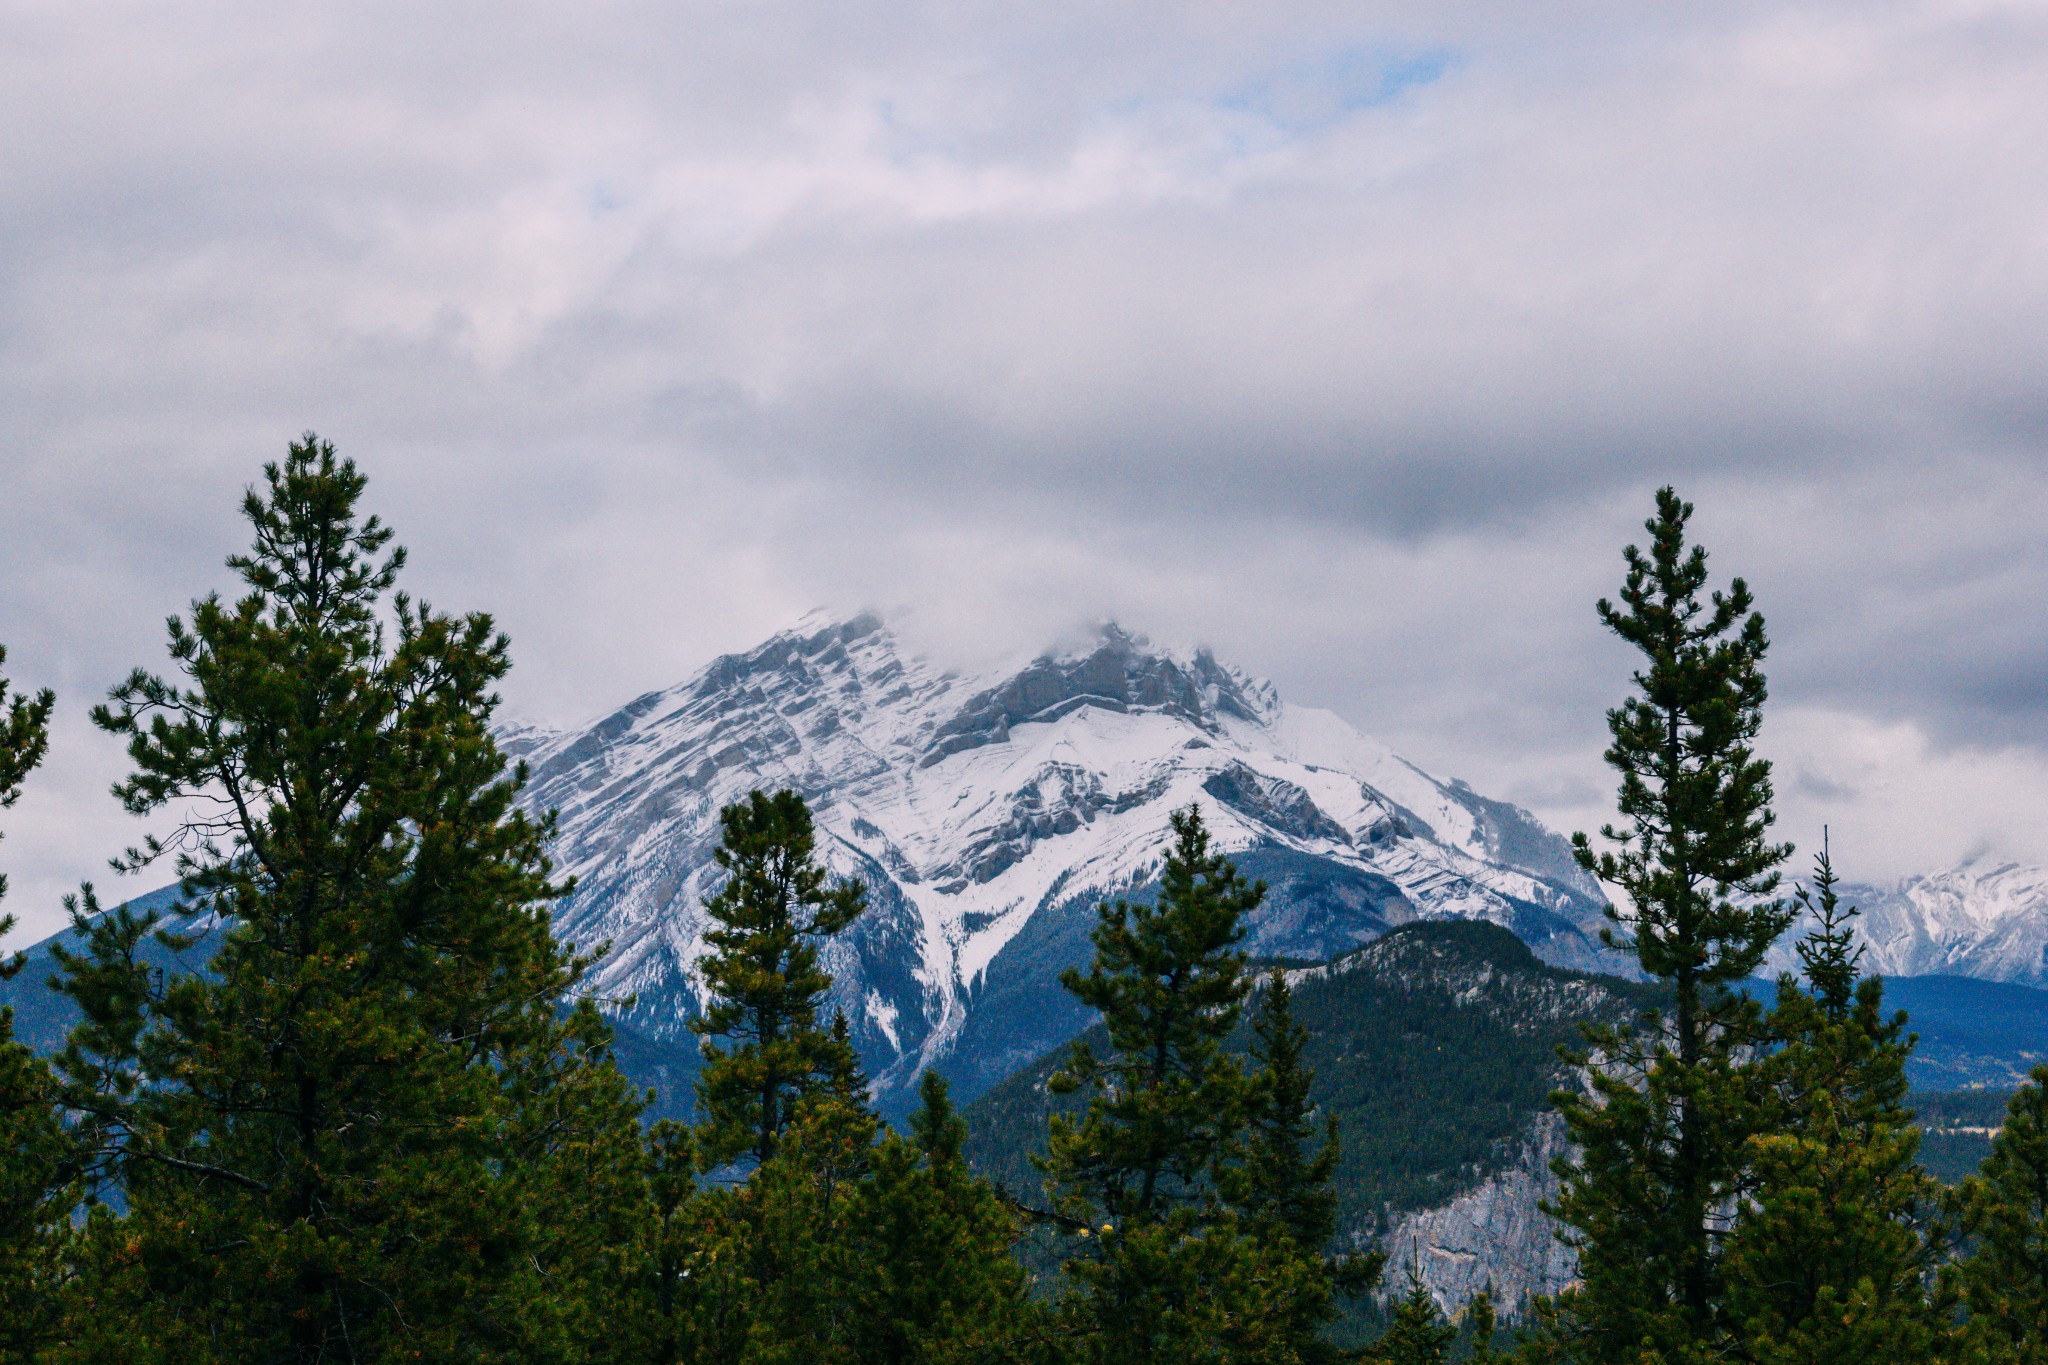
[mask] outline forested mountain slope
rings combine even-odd
[[[1491,1279],[1506,1303],[1559,1286],[1571,1270],[1534,1203],[1550,1187],[1546,1161],[1557,1150],[1547,1095],[1572,1079],[1556,1055],[1559,1044],[1577,1041],[1580,1018],[1617,1018],[1654,1006],[1657,997],[1648,986],[1545,966],[1512,933],[1487,923],[1426,922],[1407,925],[1329,964],[1292,970],[1295,1018],[1309,1031],[1306,1061],[1316,1069],[1316,1100],[1340,1122],[1344,1152],[1338,1175],[1340,1235],[1360,1245],[1384,1239],[1402,1267],[1415,1257],[1429,1286],[1448,1302],[1460,1302]],[[981,1169],[1027,1200],[1037,1199],[1040,1181],[1032,1165],[1054,1106],[1079,1107],[1079,1096],[1053,1097],[1045,1086],[1065,1050],[1048,1055],[989,1091],[969,1109],[969,1156]]]

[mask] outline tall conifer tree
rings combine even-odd
[[[1980,1172],[1966,1183],[1961,1194],[1967,1227],[1976,1239],[1973,1251],[1947,1276],[1968,1314],[1965,1336],[1973,1353],[1964,1358],[1990,1365],[2016,1365],[2048,1359],[2048,1066],[2039,1066],[2013,1096],[1991,1151]]]
[[[928,1071],[921,1081],[919,1106],[910,1116],[907,1133],[887,1132],[873,1154],[869,1176],[859,1192],[851,1226],[858,1231],[858,1274],[850,1295],[855,1312],[854,1357],[874,1365],[962,1365],[981,1360],[1022,1360],[1034,1355],[1040,1313],[1030,1299],[1025,1273],[1011,1253],[1018,1231],[1015,1218],[989,1183],[969,1170],[963,1151],[968,1127],[952,1106],[944,1079]]]
[[[1324,1329],[1338,1317],[1337,1293],[1360,1294],[1376,1283],[1384,1258],[1378,1253],[1332,1256],[1337,1204],[1333,1181],[1342,1152],[1336,1120],[1315,1123],[1314,1072],[1302,1060],[1308,1036],[1292,1015],[1292,994],[1284,972],[1274,970],[1259,995],[1252,1022],[1251,1071],[1243,1131],[1233,1144],[1234,1156],[1220,1175],[1224,1196],[1269,1262],[1267,1308],[1275,1335],[1286,1342],[1286,1352],[1305,1362],[1341,1358],[1342,1354],[1323,1337]]]
[[[771,1159],[800,1099],[851,1075],[858,1065],[844,1034],[819,1026],[818,1013],[832,980],[818,963],[820,944],[849,927],[865,909],[865,888],[856,880],[831,884],[818,859],[812,817],[800,794],[756,792],[721,811],[723,840],[714,857],[728,879],[704,907],[716,925],[705,936],[713,950],[699,965],[714,998],[705,1015],[690,1025],[703,1039],[704,1068],[696,1087],[701,1115],[700,1153],[714,1167],[746,1157],[758,1166]],[[728,1047],[712,1040],[721,1037],[736,1040]]]
[[[358,513],[365,477],[310,434],[243,501],[255,543],[228,563],[243,582],[239,598],[206,597],[170,624],[171,680],[138,669],[93,717],[127,742],[134,772],[115,789],[130,812],[180,811],[177,835],[129,854],[135,869],[171,856],[188,905],[208,910],[217,942],[206,973],[165,979],[138,956],[159,919],[122,910],[100,916],[88,890],[73,918],[87,948],[60,956],[66,989],[86,1015],[61,1059],[68,1090],[129,1210],[88,1227],[69,1356],[80,1360],[320,1361],[405,1358],[524,1361],[589,1358],[589,1315],[580,1301],[636,1178],[637,1105],[605,1058],[608,1035],[588,1004],[557,1013],[585,967],[550,935],[546,828],[514,805],[524,770],[508,769],[488,730],[508,648],[486,615],[445,616],[395,591],[404,557],[378,519]]]
[[[1073,1288],[1062,1309],[1086,1360],[1107,1362],[1226,1361],[1290,1363],[1299,1360],[1303,1326],[1316,1318],[1316,1277],[1326,1274],[1320,1255],[1302,1255],[1290,1234],[1261,1240],[1229,1204],[1218,1177],[1235,1153],[1254,1094],[1241,1066],[1223,1047],[1239,1021],[1249,986],[1241,945],[1247,915],[1262,901],[1264,886],[1246,882],[1228,858],[1215,852],[1196,808],[1176,812],[1156,905],[1121,901],[1099,907],[1093,966],[1063,973],[1065,987],[1100,1014],[1109,1039],[1106,1055],[1080,1041],[1052,1082],[1056,1092],[1087,1091],[1086,1108],[1077,1120],[1055,1114],[1048,1131],[1047,1187],[1070,1232],[1063,1266]],[[1294,1213],[1314,1223],[1313,1198],[1295,1201]]]
[[[1392,1303],[1391,1316],[1386,1331],[1363,1352],[1361,1359],[1371,1365],[1447,1365],[1459,1333],[1459,1327],[1445,1319],[1420,1277],[1411,1270],[1406,1292]]]
[[[45,1064],[12,1036],[12,1008],[0,1008],[0,1365],[31,1360],[52,1324],[58,1279],[57,1253],[71,1203],[69,1147],[59,1120],[54,1080]],[[35,695],[9,694],[7,678],[0,676],[0,810],[14,806],[25,779],[45,755],[53,695],[46,689]],[[0,958],[0,981],[21,971],[22,957]],[[14,916],[0,912],[0,938],[13,928]],[[0,898],[6,894],[6,877],[0,873]],[[0,647],[0,666],[5,664],[6,650]]]
[[[1750,1150],[1751,1169],[1725,1258],[1729,1322],[1746,1358],[1762,1365],[1854,1365],[1931,1359],[1942,1329],[1927,1299],[1932,1269],[1947,1245],[1936,1216],[1941,1188],[1916,1162],[1919,1133],[1906,1106],[1906,1062],[1912,1046],[1904,1012],[1885,1013],[1881,980],[1860,975],[1854,907],[1843,904],[1825,844],[1811,890],[1801,887],[1797,899],[1814,923],[1797,945],[1803,975],[1782,975],[1767,1030],[1775,1051],[1758,1069],[1769,1085],[1766,1116]]]
[[[1603,827],[1606,851],[1577,834],[1574,848],[1581,866],[1622,893],[1605,940],[1634,954],[1643,972],[1671,987],[1672,1009],[1623,1028],[1591,1028],[1580,1062],[1592,1064],[1592,1096],[1563,1092],[1557,1097],[1580,1157],[1559,1163],[1562,1187],[1552,1209],[1579,1255],[1582,1286],[1548,1307],[1549,1323],[1583,1361],[1636,1361],[1648,1350],[1674,1362],[1714,1351],[1725,1336],[1719,1244],[1758,1115],[1744,1061],[1761,1035],[1761,1009],[1738,989],[1788,923],[1791,912],[1773,896],[1788,847],[1771,841],[1771,768],[1753,752],[1767,690],[1761,668],[1768,638],[1744,580],[1707,595],[1708,557],[1685,537],[1692,508],[1667,487],[1657,494],[1648,550],[1628,547],[1621,603],[1599,602],[1600,620],[1641,655],[1635,694],[1609,713],[1608,762],[1620,772],[1620,824]]]

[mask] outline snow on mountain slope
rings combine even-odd
[[[1841,895],[1859,910],[1858,925],[1865,948],[1864,969],[1888,976],[1961,976],[2041,987],[2048,986],[2048,869],[1995,861],[1968,861],[1950,869],[1885,886],[1843,885]],[[1773,953],[1774,966],[1795,971],[1794,928]]]
[[[1223,848],[1273,887],[1250,942],[1256,953],[1325,958],[1412,918],[1480,918],[1510,926],[1550,961],[1581,966],[1598,962],[1599,891],[1572,866],[1564,844],[1525,813],[1424,773],[1328,713],[1299,708],[1208,654],[1160,651],[1110,625],[1089,646],[984,676],[957,676],[905,651],[876,617],[812,618],[745,654],[725,656],[682,685],[642,696],[587,728],[566,732],[507,730],[505,748],[531,765],[530,806],[559,810],[556,858],[579,886],[557,913],[558,929],[581,944],[610,943],[593,988],[643,1030],[680,1040],[701,999],[690,965],[699,953],[720,807],[756,788],[794,787],[812,803],[828,865],[869,884],[871,909],[826,961],[884,1097],[935,1063],[973,1093],[1086,1024],[1056,983],[1058,969],[1085,959],[1094,903],[1119,893],[1146,894],[1167,839],[1169,811],[1198,802]]]

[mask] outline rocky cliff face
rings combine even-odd
[[[1334,1181],[1339,1238],[1358,1249],[1380,1248],[1389,1258],[1381,1295],[1402,1293],[1411,1269],[1446,1310],[1458,1311],[1481,1289],[1490,1289],[1502,1312],[1516,1313],[1532,1293],[1553,1293],[1570,1282],[1576,1262],[1539,1206],[1557,1190],[1550,1162],[1567,1151],[1563,1127],[1548,1097],[1575,1078],[1558,1058],[1559,1043],[1578,1041],[1581,1020],[1615,1021],[1656,1006],[1661,997],[1653,987],[1548,967],[1497,925],[1422,921],[1401,927],[1332,963],[1289,972],[1318,1114],[1337,1121],[1343,1146]],[[979,1170],[1030,1198],[1042,1181],[1030,1158],[1043,1147],[1049,1116],[1082,1107],[1086,1095],[1054,1095],[1046,1082],[1061,1056],[1055,1053],[1008,1077],[968,1109],[968,1157]],[[1098,1026],[1084,1036],[1093,1047],[1107,1044]],[[1231,1046],[1248,1048],[1248,1029],[1241,1028]]]
[[[1159,650],[1111,625],[1085,646],[982,676],[959,676],[905,651],[877,617],[811,621],[576,731],[508,730],[505,747],[531,765],[530,806],[560,811],[556,857],[579,886],[557,913],[558,929],[582,945],[610,944],[593,986],[603,999],[634,998],[624,1017],[647,1034],[680,1040],[701,1002],[696,978],[720,807],[756,788],[794,787],[812,803],[827,864],[868,884],[872,908],[825,962],[886,1103],[924,1067],[939,1065],[970,1095],[1079,1030],[1087,1021],[1055,984],[1059,969],[1085,959],[1094,904],[1115,894],[1145,894],[1166,843],[1170,810],[1199,803],[1222,847],[1273,888],[1250,945],[1258,953],[1327,958],[1415,918],[1481,918],[1509,926],[1554,962],[1595,963],[1600,892],[1571,866],[1564,843],[1522,812],[1425,773],[1327,713],[1287,705],[1270,687],[1202,653]]]
[[[1437,1208],[1396,1213],[1378,1244],[1388,1258],[1382,1293],[1402,1293],[1411,1270],[1447,1313],[1457,1313],[1479,1293],[1488,1292],[1501,1312],[1513,1314],[1533,1295],[1553,1295],[1574,1281],[1576,1255],[1556,1238],[1557,1224],[1540,1207],[1557,1193],[1558,1181],[1549,1164],[1569,1151],[1561,1116],[1545,1112],[1534,1117],[1514,1142],[1508,1163]]]

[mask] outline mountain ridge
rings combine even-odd
[[[811,801],[827,866],[868,882],[872,907],[824,963],[882,1090],[900,1090],[931,1064],[975,1090],[1085,1023],[1064,1017],[1056,971],[1082,958],[1096,902],[1145,891],[1164,849],[1169,809],[1202,804],[1221,846],[1274,883],[1270,909],[1253,925],[1255,950],[1325,958],[1415,918],[1480,918],[1506,924],[1556,961],[1599,965],[1600,890],[1575,868],[1564,843],[1525,812],[1429,774],[1328,713],[1286,704],[1270,684],[1219,662],[1209,650],[1162,650],[1110,623],[1088,639],[1017,665],[972,674],[942,669],[903,648],[876,614],[840,619],[817,616],[579,728],[508,728],[505,749],[530,765],[527,806],[558,811],[557,861],[579,884],[555,915],[559,931],[582,945],[611,944],[592,986],[653,1035],[677,1036],[701,999],[690,965],[700,950],[718,807],[756,787],[792,787]]]

